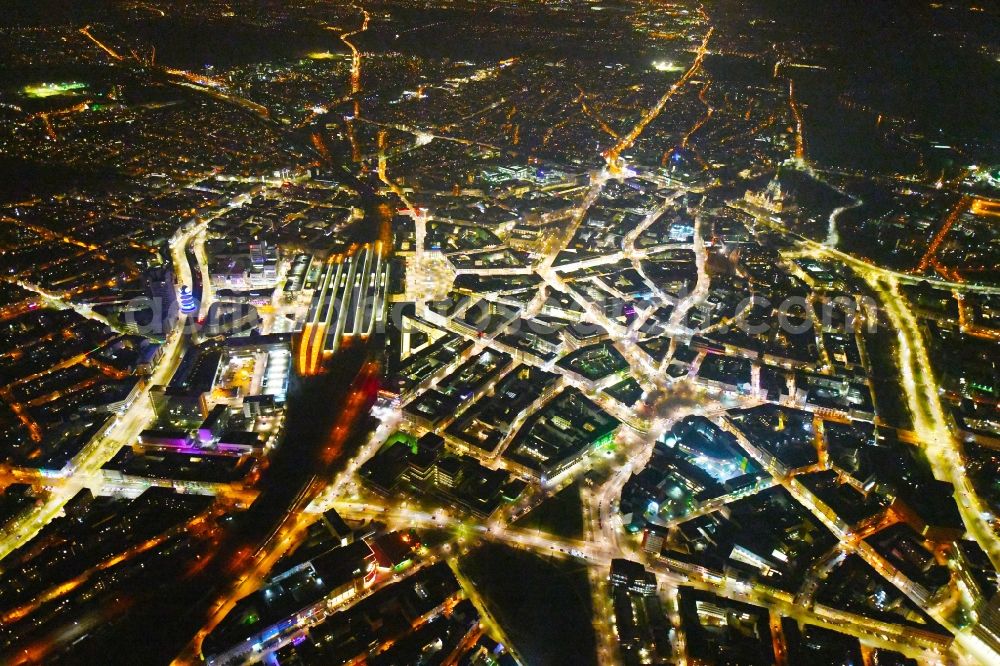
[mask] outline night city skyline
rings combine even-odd
[[[1000,6],[963,0],[663,0],[353,0],[11,0],[0,12],[0,353],[0,664],[495,666],[967,666],[1000,664]]]

